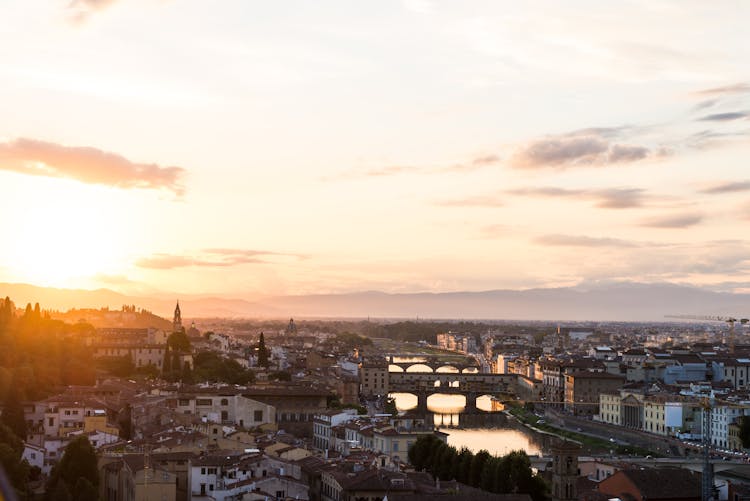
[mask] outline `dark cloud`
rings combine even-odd
[[[142,268],[157,269],[171,269],[189,267],[229,267],[247,264],[258,264],[267,263],[269,257],[280,256],[303,258],[301,255],[280,253],[269,251],[246,249],[216,248],[212,249],[205,249],[196,256],[189,256],[159,253],[137,260],[136,265]]]
[[[616,144],[611,147],[609,153],[609,157],[608,159],[610,163],[621,163],[634,162],[645,158],[649,155],[650,151],[648,148],[640,146],[633,146]]]
[[[657,228],[687,228],[698,224],[702,221],[703,216],[696,214],[684,214],[680,215],[668,216],[654,218],[646,220],[641,223],[642,226]]]
[[[750,84],[746,83],[739,83],[731,85],[706,89],[695,92],[696,95],[707,96],[719,95],[736,94],[750,93]]]
[[[700,190],[700,193],[709,194],[720,194],[738,192],[746,191],[750,190],[750,180],[746,181],[742,181],[728,182],[719,184]]]
[[[619,209],[640,207],[644,206],[645,190],[636,188],[615,188],[609,189],[592,190],[592,194],[599,199],[595,205],[601,208]]]
[[[698,119],[700,121],[714,121],[721,122],[737,120],[746,118],[750,117],[750,113],[746,112],[726,112],[722,113],[718,113],[705,116]]]
[[[644,206],[647,196],[645,190],[638,188],[581,189],[567,189],[552,187],[540,187],[538,188],[523,188],[505,191],[509,194],[519,196],[529,196],[547,198],[572,198],[581,200],[594,201],[595,206],[601,208],[616,209],[635,208]]]
[[[647,158],[651,153],[649,148],[637,145],[614,143],[613,139],[621,137],[632,128],[626,127],[616,128],[591,128],[578,130],[570,133],[554,136],[549,136],[529,142],[517,149],[511,159],[511,163],[513,167],[531,169],[535,168],[556,167],[604,166],[608,165],[630,163]]]
[[[556,234],[544,235],[539,237],[534,240],[536,243],[551,246],[586,247],[616,247],[620,248],[629,247],[639,247],[637,243],[621,239],[570,235]]]
[[[700,102],[693,107],[693,111],[698,111],[706,109],[714,106],[720,101],[717,99],[709,99]]]
[[[120,188],[166,189],[180,196],[183,191],[181,181],[185,171],[179,167],[163,167],[156,164],[135,163],[118,154],[107,152],[91,147],[71,147],[48,142],[22,138],[8,142],[0,142],[0,169],[38,176],[74,179],[85,183],[105,185]]]

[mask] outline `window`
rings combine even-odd
[[[261,410],[257,410],[255,411],[254,412],[254,421],[258,422],[263,421],[263,411]]]
[[[207,472],[208,472],[209,475],[216,475],[217,473],[217,468],[208,468]]]
[[[199,406],[211,406],[212,404],[212,400],[210,399],[197,399],[196,401],[196,405]]]
[[[190,404],[190,400],[188,399],[180,399],[178,403],[179,406],[189,406]]]
[[[201,468],[201,474],[204,475],[206,474],[206,468]]]
[[[228,403],[228,399],[224,398],[225,399],[221,399],[221,406],[228,406],[229,402]]]

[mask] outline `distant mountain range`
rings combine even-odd
[[[117,310],[123,305],[135,305],[171,319],[175,300],[179,298],[184,317],[252,317],[289,318],[336,317],[340,318],[475,319],[557,320],[668,321],[665,315],[673,314],[750,316],[750,295],[715,292],[699,288],[666,284],[621,283],[584,288],[546,288],[523,290],[497,290],[476,292],[424,293],[392,294],[372,291],[355,293],[281,296],[268,296],[252,301],[221,297],[181,296],[138,297],[121,294],[108,289],[86,290],[58,289],[22,284],[0,283],[0,297],[10,296],[18,306],[38,302],[46,309],[94,308],[109,307]]]

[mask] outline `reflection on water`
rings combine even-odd
[[[438,414],[458,414],[464,410],[466,403],[466,398],[462,395],[440,394],[429,395],[427,402],[427,407],[429,411]],[[409,393],[392,393],[389,395],[395,399],[396,406],[399,411],[404,411],[416,408],[418,404],[418,400],[417,396]],[[497,411],[502,410],[502,405],[492,400],[490,396],[485,395],[477,398],[476,403],[478,409],[485,411]]]
[[[454,429],[440,430],[449,433],[448,444],[457,448],[466,447],[475,453],[483,449],[494,455],[504,455],[514,450],[525,450],[528,455],[541,454],[541,447],[530,436],[516,429],[506,428],[478,428],[476,429]]]
[[[435,394],[428,397],[427,404],[428,410],[433,413],[434,424],[439,429],[449,434],[448,443],[459,449],[465,446],[475,453],[482,449],[486,449],[492,454],[503,455],[513,450],[523,449],[529,454],[539,454],[543,447],[532,435],[522,428],[517,429],[509,427],[494,427],[480,428],[473,416],[461,415],[465,408],[466,398],[460,395]],[[397,409],[403,411],[416,408],[418,403],[417,396],[407,393],[392,393]],[[490,396],[477,397],[477,408],[485,411],[500,410],[498,402],[493,402]],[[495,416],[505,423],[504,415],[487,414],[487,417]],[[456,430],[457,426],[462,426],[462,419],[467,422],[463,424],[466,428]],[[492,423],[492,419],[488,419],[487,423]]]

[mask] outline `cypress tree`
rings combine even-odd
[[[264,334],[262,331],[260,334],[258,346],[258,365],[262,367],[269,368],[269,356],[268,351],[265,344]]]
[[[168,342],[166,345],[164,358],[163,363],[162,372],[165,377],[171,373],[172,367],[170,350]]]

